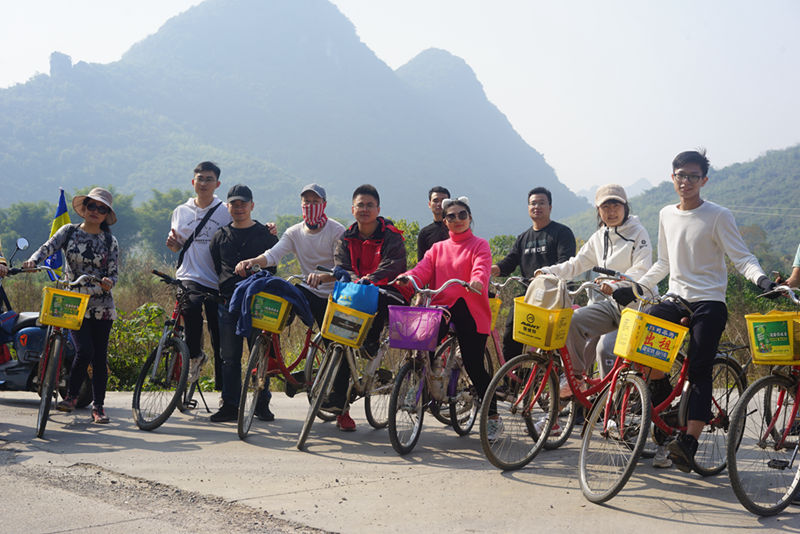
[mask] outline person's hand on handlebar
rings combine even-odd
[[[483,284],[479,281],[478,280],[474,280],[469,283],[469,288],[470,288],[477,293],[482,293],[483,288]]]
[[[309,286],[313,288],[317,288],[321,284],[329,282],[335,281],[335,278],[331,275],[327,273],[315,272],[311,272],[307,277],[306,282]]]
[[[255,264],[262,268],[266,268],[266,258],[263,256],[257,256],[257,257],[244,260],[240,261],[236,266],[234,270],[235,274],[243,278],[248,277],[251,273],[252,268]]]
[[[22,268],[25,269],[32,269],[36,267],[36,263],[32,260],[27,260],[22,263]]]
[[[3,264],[0,264],[0,278],[5,277],[8,272],[8,268],[7,265]]]
[[[109,291],[113,288],[114,284],[114,283],[111,279],[107,277],[103,277],[100,283],[101,288],[105,291]]]
[[[614,291],[615,291],[613,287],[609,284],[605,283],[602,283],[600,287],[601,292],[602,292],[607,295],[613,295]]]
[[[774,291],[778,284],[770,279],[766,276],[763,276],[758,280],[757,285],[762,291],[762,295],[766,298],[770,299],[774,299],[780,296],[781,292]]]

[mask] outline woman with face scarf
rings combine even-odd
[[[301,191],[301,210],[303,221],[288,228],[284,233],[277,244],[259,256],[240,262],[236,268],[236,273],[243,277],[247,277],[247,271],[256,264],[263,268],[278,265],[286,254],[293,253],[297,259],[306,282],[296,287],[306,296],[317,324],[321,327],[324,316],[328,298],[334,287],[334,279],[331,275],[315,272],[317,265],[334,269],[334,251],[345,230],[343,225],[336,221],[329,219],[325,213],[326,203],[326,192],[320,185],[313,183],[304,187]]]

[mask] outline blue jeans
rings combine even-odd
[[[224,404],[238,407],[239,403],[242,384],[242,367],[241,363],[244,338],[236,334],[236,320],[228,310],[226,305],[219,305],[218,309],[220,344],[220,348],[222,363],[222,398]],[[268,406],[271,395],[268,384],[258,401],[257,410]],[[248,346],[251,347],[259,331],[253,330],[251,336],[248,340]]]

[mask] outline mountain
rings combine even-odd
[[[167,21],[158,32],[131,47],[118,62],[105,65],[72,62],[67,55],[53,53],[50,73],[0,91],[0,152],[6,176],[14,178],[6,185],[0,208],[16,201],[51,199],[59,185],[69,190],[94,184],[113,184],[119,192],[136,194],[137,203],[148,199],[151,189],[188,188],[194,165],[208,158],[222,166],[222,195],[235,182],[247,183],[254,189],[257,215],[263,219],[298,212],[298,188],[316,180],[329,191],[329,214],[348,218],[351,190],[363,183],[374,183],[382,195],[382,214],[426,223],[430,217],[425,200],[432,185],[446,185],[454,194],[470,196],[478,234],[485,236],[518,232],[527,226],[526,191],[540,184],[553,190],[555,218],[583,211],[588,205],[562,185],[541,154],[524,142],[505,117],[487,98],[473,70],[461,59],[441,50],[426,50],[394,72],[360,41],[351,22],[326,0],[208,0]]]
[[[794,257],[800,238],[800,147],[798,145],[782,150],[772,150],[749,162],[737,163],[721,169],[709,169],[709,179],[701,193],[702,198],[712,201],[731,210],[744,234],[750,248],[759,255],[770,255],[779,258]],[[640,195],[629,199],[633,213],[638,214],[655,243],[658,233],[658,215],[661,207],[678,201],[672,182],[664,182]],[[568,218],[563,222],[571,227],[578,239],[586,239],[596,228],[596,217],[594,209]]]
[[[629,199],[641,194],[653,186],[646,178],[641,178],[632,184],[623,186]],[[595,195],[600,185],[595,185],[587,189],[581,190],[576,193],[577,195],[586,199],[592,205],[594,202]]]

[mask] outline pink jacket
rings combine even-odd
[[[491,315],[487,291],[491,272],[492,258],[489,243],[484,239],[474,236],[471,229],[459,234],[450,233],[450,239],[435,243],[426,253],[422,260],[412,269],[404,273],[414,277],[420,286],[427,285],[436,289],[449,279],[455,278],[469,282],[478,280],[483,286],[482,294],[477,294],[459,286],[451,286],[433,299],[432,303],[450,306],[460,298],[464,299],[475,321],[478,333],[486,334],[490,332]]]

